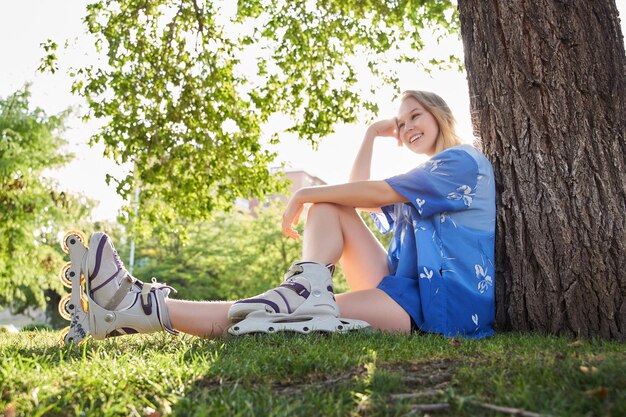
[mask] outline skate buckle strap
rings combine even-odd
[[[280,287],[288,288],[289,289],[295,292],[299,295],[305,298],[308,298],[310,294],[309,290],[303,285],[296,282],[291,281],[289,282],[284,282]]]
[[[122,273],[126,275],[121,279],[120,286],[115,293],[108,303],[104,307],[105,309],[110,310],[114,310],[123,300],[130,290],[136,280],[135,278],[134,278],[124,270],[120,270],[118,275]]]
[[[150,292],[151,292],[153,287],[156,283],[156,281],[153,277],[152,283],[144,283],[142,287],[140,295],[143,312],[147,315],[152,315],[152,300],[150,296]]]
[[[301,265],[293,264],[284,275],[284,280],[287,280],[292,277],[296,275],[300,274],[304,272],[304,268]]]

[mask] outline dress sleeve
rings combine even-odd
[[[423,164],[407,173],[389,178],[385,181],[396,191],[405,197],[415,208],[421,217],[429,217],[436,213],[451,211],[459,211],[469,208],[472,204],[478,179],[478,166],[475,160],[466,151],[454,148],[442,152]]]
[[[381,209],[382,213],[370,213],[373,219],[374,223],[378,229],[382,234],[386,234],[392,231],[395,221],[395,205],[382,206]]]

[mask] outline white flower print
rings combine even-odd
[[[472,314],[471,318],[473,322],[477,327],[478,325],[478,314]]]
[[[449,174],[444,172],[438,171],[440,166],[444,165],[444,161],[434,159],[436,160],[432,160],[428,161],[424,164],[425,169],[426,169],[430,172],[435,174],[445,176],[449,176]]]
[[[462,185],[457,188],[456,192],[450,192],[447,197],[448,199],[455,200],[463,200],[464,204],[469,207],[472,204],[475,193],[473,193],[471,187],[467,185]]]
[[[418,198],[416,199],[417,209],[419,214],[422,214],[423,210],[422,207],[426,202],[425,200]]]
[[[425,278],[429,280],[430,281],[433,276],[433,270],[429,270],[425,267],[423,267],[424,272],[422,273],[420,273],[420,278]]]
[[[488,287],[493,285],[493,281],[492,277],[488,273],[488,268],[480,265],[476,263],[475,269],[476,276],[479,281],[478,284],[478,290],[482,295],[488,288]]]
[[[453,224],[456,229],[457,227],[457,225],[456,224],[448,214],[447,212],[443,212],[441,213],[440,214],[440,223],[444,223],[449,219],[452,224]]]

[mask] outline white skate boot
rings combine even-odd
[[[291,266],[285,275],[285,279],[282,285],[257,296],[235,302],[231,307],[228,313],[228,318],[235,323],[228,329],[229,334],[236,335],[261,332],[268,333],[283,331],[293,331],[307,334],[314,331],[331,332],[345,332],[369,327],[368,323],[364,321],[339,318],[339,309],[334,297],[331,271],[324,265],[312,262],[301,262]]]
[[[70,260],[61,271],[60,280],[73,291],[62,298],[59,304],[59,311],[62,316],[70,321],[70,325],[61,332],[61,341],[66,344],[82,342],[88,334],[99,340],[110,337],[136,333],[151,333],[162,329],[174,334],[179,333],[172,328],[165,302],[173,288],[156,282],[144,283],[131,276],[124,267],[110,239],[106,234],[99,232],[91,236],[89,250],[83,243],[87,240],[81,232],[69,232],[64,238],[62,244],[64,251],[70,255]]]

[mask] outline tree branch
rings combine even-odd
[[[417,413],[426,412],[439,411],[446,410],[451,406],[447,403],[435,403],[431,404],[419,404],[411,407],[409,412],[406,416],[412,415]]]
[[[428,389],[413,393],[392,394],[390,397],[393,400],[399,400],[419,398],[428,397],[432,397],[444,394],[444,391],[439,389]]]
[[[202,14],[200,9],[197,3],[197,0],[193,0],[194,9],[197,21],[198,21],[199,26],[199,30],[204,36],[204,28],[202,20]]]
[[[514,416],[527,417],[547,417],[547,415],[544,415],[517,408],[506,407],[487,403],[471,402],[474,404],[483,408]]]
[[[178,10],[176,14],[168,25],[169,33],[168,31],[168,36],[165,49],[166,53],[169,49],[171,44],[176,26],[176,22],[178,18],[181,14],[183,9],[183,3],[181,3]]]

